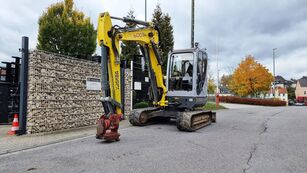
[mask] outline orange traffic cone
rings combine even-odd
[[[14,114],[14,118],[11,130],[7,133],[10,135],[16,134],[16,131],[19,130],[18,115],[16,114]]]

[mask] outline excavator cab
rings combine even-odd
[[[206,51],[197,47],[191,49],[175,50],[169,53],[167,66],[166,83],[166,99],[168,102],[168,106],[164,107],[157,107],[138,109],[134,109],[129,117],[130,124],[143,126],[151,119],[157,118],[162,120],[169,119],[176,119],[177,129],[184,131],[194,131],[210,124],[216,121],[216,116],[215,112],[199,109],[197,108],[204,106],[207,102],[207,76],[206,78],[207,71],[208,57]]]
[[[207,72],[208,57],[206,51],[198,48],[194,48],[192,49],[175,50],[169,53],[166,81],[167,93],[167,98],[169,102],[169,106],[179,108],[191,110],[197,107],[205,105],[207,101],[207,80],[206,76]]]

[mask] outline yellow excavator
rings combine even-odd
[[[120,53],[119,49],[121,41],[128,41],[137,43],[148,67],[148,73],[150,81],[150,94],[153,103],[153,107],[141,109],[134,109],[128,117],[131,124],[137,126],[143,126],[148,124],[151,120],[159,118],[166,119],[175,119],[178,129],[182,131],[194,131],[217,121],[215,112],[208,111],[201,109],[196,109],[205,105],[207,101],[207,67],[208,59],[206,51],[197,47],[188,49],[179,50],[175,50],[169,53],[167,67],[166,82],[164,79],[161,67],[162,63],[159,51],[159,29],[152,23],[129,18],[123,18],[113,17],[107,12],[100,14],[98,20],[97,38],[101,49],[101,59],[102,87],[103,95],[101,99],[104,111],[98,122],[96,138],[111,141],[118,141],[120,134],[118,133],[119,123],[123,114],[124,104],[124,74],[121,66]],[[120,20],[125,23],[130,24],[123,27],[116,25],[112,25],[112,20]]]

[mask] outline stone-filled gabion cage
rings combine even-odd
[[[95,125],[97,120],[103,113],[103,109],[100,100],[102,94],[101,90],[91,90],[87,89],[86,79],[89,77],[101,79],[100,63],[70,57],[36,50],[30,52],[29,57],[28,88],[27,124],[27,133],[31,134],[34,133],[49,132],[86,126]],[[130,88],[131,81],[130,70],[125,70],[125,88],[126,98],[125,113],[127,114],[131,111],[130,100],[131,86]]]

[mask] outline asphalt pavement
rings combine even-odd
[[[121,130],[121,141],[110,143],[97,140],[93,135],[49,145],[6,154],[0,156],[0,172],[98,172],[110,173],[115,172],[132,173],[136,172],[147,173],[176,172],[174,173],[189,172],[195,173],[204,172],[223,172],[227,173],[236,172],[268,172],[272,173],[295,172],[299,173],[307,172],[307,107],[252,107],[254,108],[220,110],[217,114],[217,123],[208,126],[195,132],[179,132],[174,123],[161,124],[142,127],[131,127]]]
[[[96,125],[79,128],[63,130],[61,131],[47,133],[31,134],[18,136],[14,135],[8,135],[7,132],[11,129],[11,125],[0,125],[0,156],[9,153],[11,153],[28,149],[35,148],[47,145],[58,143],[88,136],[90,136],[96,133]],[[132,125],[127,121],[129,120],[124,120],[120,122],[120,129],[122,129],[130,127]]]

